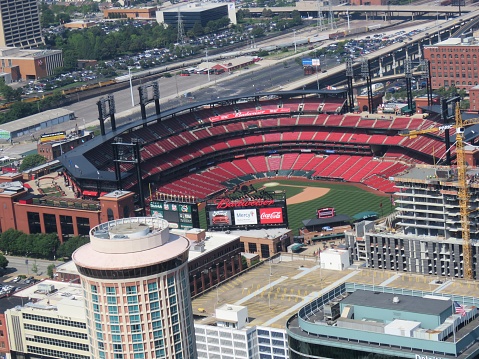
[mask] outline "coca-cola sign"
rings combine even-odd
[[[260,209],[260,223],[263,224],[278,224],[283,223],[283,215],[282,208],[262,208],[264,209]]]
[[[288,108],[278,108],[278,109],[256,110],[242,112],[232,113],[216,116],[211,117],[208,119],[212,122],[215,122],[232,119],[237,118],[256,116],[273,114],[290,113],[290,109]]]
[[[226,198],[219,198],[215,200],[215,204],[217,209],[239,208],[250,207],[264,207],[272,205],[276,202],[271,199],[248,199],[244,198],[244,199],[233,200]]]

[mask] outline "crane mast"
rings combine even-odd
[[[472,252],[470,240],[469,208],[469,195],[466,171],[467,171],[464,150],[464,145],[463,141],[464,129],[459,104],[456,104],[455,114],[456,126],[456,153],[458,177],[458,198],[460,210],[462,234],[463,246],[463,275],[465,279],[473,279],[473,273]]]

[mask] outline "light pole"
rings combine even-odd
[[[296,31],[294,28],[293,32],[294,44],[294,50],[295,54],[297,52],[296,39]]]
[[[208,50],[206,47],[206,56],[207,70],[208,78],[208,82],[210,82],[210,68],[208,58]]]
[[[129,81],[130,85],[130,91],[131,97],[132,107],[134,107],[134,99],[133,92],[132,79],[131,70],[131,66],[128,66]]]

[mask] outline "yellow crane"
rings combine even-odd
[[[469,194],[466,173],[467,169],[464,151],[464,127],[470,125],[479,124],[479,118],[476,118],[463,121],[459,106],[457,103],[455,110],[455,125],[447,125],[421,130],[405,130],[400,132],[399,135],[414,138],[422,134],[440,131],[454,128],[456,131],[456,151],[458,182],[458,196],[460,211],[463,246],[463,264],[464,278],[473,280],[473,272],[472,251],[470,239],[469,206]]]

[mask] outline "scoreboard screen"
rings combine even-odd
[[[150,210],[151,216],[157,216],[168,221],[170,228],[188,229],[195,228],[199,228],[199,217],[197,204],[193,203],[179,202],[177,201],[155,200],[150,202]]]

